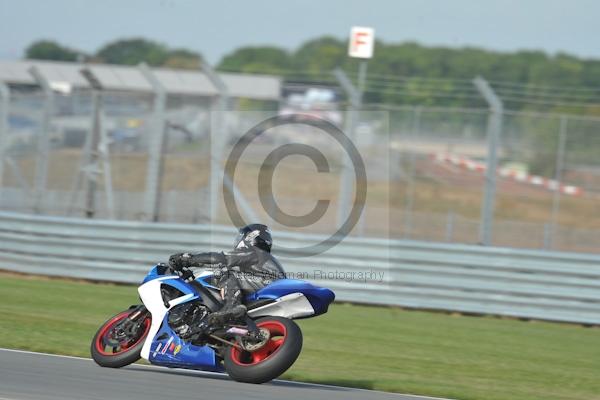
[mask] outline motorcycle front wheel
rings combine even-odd
[[[92,341],[91,346],[91,355],[93,360],[102,367],[119,368],[135,362],[140,359],[140,355],[142,347],[150,329],[151,321],[150,314],[146,312],[138,318],[143,318],[140,323],[135,325],[138,329],[128,330],[121,329],[129,316],[138,311],[131,309],[119,313],[108,320],[99,328]]]

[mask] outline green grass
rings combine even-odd
[[[289,379],[461,399],[600,399],[600,329],[571,325],[480,317],[455,316],[445,314],[340,304],[332,306],[329,313],[319,318],[298,321],[304,333],[304,348],[298,362],[283,376]],[[0,347],[83,356],[89,356],[89,343],[98,326],[111,315],[138,301],[135,287],[14,276],[0,274]]]

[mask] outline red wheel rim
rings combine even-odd
[[[95,346],[97,351],[101,354],[107,356],[114,356],[125,352],[132,347],[144,340],[150,328],[151,324],[150,318],[146,318],[144,321],[144,328],[141,335],[139,337],[128,340],[127,342],[121,343],[118,350],[106,351],[105,349],[108,345],[105,344],[105,339],[112,329],[120,322],[129,316],[132,312],[126,311],[117,315],[104,324],[96,338]]]
[[[237,364],[243,366],[248,366],[260,364],[271,357],[277,352],[284,343],[287,337],[287,333],[285,325],[279,321],[271,320],[257,323],[257,327],[268,329],[271,337],[263,347],[253,352],[244,351],[234,347],[231,350],[231,359]]]

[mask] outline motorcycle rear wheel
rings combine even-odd
[[[269,330],[271,336],[265,345],[253,352],[244,351],[234,347],[228,347],[225,352],[224,359],[224,366],[229,376],[236,381],[259,384],[267,382],[278,377],[293,365],[301,352],[303,340],[301,330],[295,322],[289,319],[280,317],[264,317],[256,320],[257,327]]]

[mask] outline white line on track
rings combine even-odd
[[[274,382],[290,383],[296,385],[303,385],[315,387],[350,389],[354,391],[363,391],[384,393],[388,395],[409,396],[420,399],[427,400],[454,400],[447,398],[433,397],[410,394],[405,394],[366,389],[323,384],[314,383],[283,380],[274,380]],[[3,348],[0,347],[0,351],[37,355],[77,360],[92,361],[91,358],[45,353],[31,351]],[[202,376],[228,376],[224,373],[206,371],[192,370],[177,368],[171,368],[168,370],[177,370],[195,373]],[[166,367],[144,364],[132,364],[132,366],[149,368],[154,369],[162,369]],[[0,397],[0,400],[18,400],[16,399],[11,399]]]

